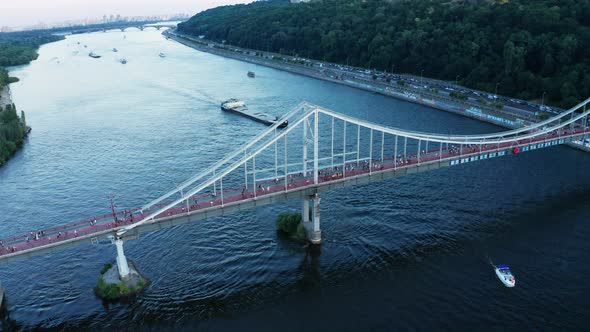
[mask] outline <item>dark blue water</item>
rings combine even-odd
[[[590,155],[561,146],[534,152],[389,180],[378,184],[330,192],[322,196],[323,244],[314,250],[278,237],[274,224],[277,214],[286,210],[300,211],[300,202],[295,201],[152,233],[126,244],[126,254],[152,282],[143,294],[125,303],[105,304],[91,292],[103,264],[114,259],[116,249],[110,245],[86,245],[45,256],[2,264],[0,278],[6,290],[7,303],[3,329],[52,328],[74,330],[144,329],[149,330],[344,330],[586,330],[590,295],[590,270],[589,243]],[[447,133],[484,133],[502,129],[447,113],[324,82],[201,53],[165,40],[155,31],[79,35],[41,48],[39,60],[11,72],[22,79],[12,87],[17,106],[26,111],[33,131],[23,150],[0,171],[0,238],[109,212],[106,196],[114,193],[119,208],[139,206],[213,163],[264,129],[258,124],[220,112],[217,103],[232,96],[245,99],[250,107],[282,115],[303,99],[363,119],[407,129]],[[495,276],[488,259],[509,264],[518,279],[515,289],[506,289]],[[96,61],[85,55],[91,50],[104,56]],[[256,71],[256,80],[245,77],[247,70]],[[126,66],[115,61],[123,56],[129,61]]]

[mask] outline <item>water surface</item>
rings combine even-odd
[[[49,255],[3,264],[0,277],[8,295],[4,328],[120,329],[135,328],[158,330],[196,329],[205,330],[359,330],[510,329],[543,330],[586,329],[585,313],[590,306],[589,255],[590,176],[587,171],[590,155],[559,146],[529,153],[404,177],[366,186],[333,191],[322,196],[323,245],[314,251],[276,235],[274,221],[277,214],[286,210],[299,211],[301,202],[293,201],[148,234],[126,244],[126,253],[152,282],[145,292],[127,303],[105,304],[91,292],[103,264],[115,258],[114,245],[85,245]],[[12,85],[13,96],[33,130],[24,148],[0,172],[0,238],[109,212],[108,194],[115,194],[118,208],[138,207],[211,164],[264,129],[263,125],[219,111],[219,102],[232,97],[244,98],[250,107],[279,115],[305,100],[363,119],[397,127],[443,133],[485,133],[503,129],[473,120],[338,85],[199,52],[163,38],[158,31],[132,31],[71,35],[65,40],[41,47],[39,60],[10,72],[22,80]],[[517,288],[507,290],[496,278],[487,259],[510,264],[517,278]],[[90,51],[103,55],[99,60],[86,56]],[[245,76],[249,70],[256,72],[256,80]],[[126,66],[116,60],[125,57]]]

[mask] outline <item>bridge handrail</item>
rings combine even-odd
[[[585,117],[590,113],[590,109],[557,125],[536,131],[523,136],[505,137],[507,132],[501,132],[492,136],[493,139],[482,139],[479,135],[468,136],[463,136],[464,140],[449,138],[449,136],[442,136],[432,135],[425,133],[417,134],[415,132],[394,128],[372,123],[368,121],[358,119],[323,108],[318,108],[320,112],[347,122],[391,134],[418,140],[429,141],[438,143],[459,144],[473,144],[477,145],[492,144],[511,142],[517,140],[526,139],[544,134],[566,126]],[[529,128],[524,131],[529,131],[536,128]]]
[[[588,102],[590,98],[562,115],[528,128],[498,133],[490,135],[466,135],[460,137],[436,135],[425,133],[418,133],[384,126],[358,119],[304,102],[299,104],[295,109],[282,118],[288,120],[304,108],[303,114],[295,123],[291,123],[289,127],[278,134],[274,131],[279,126],[279,122],[259,135],[252,141],[239,148],[222,160],[198,175],[184,182],[181,186],[146,205],[141,211],[146,210],[156,204],[190,186],[196,182],[208,176],[207,180],[185,193],[181,193],[181,197],[167,204],[160,205],[159,209],[149,214],[139,223],[126,227],[122,232],[129,230],[153,219],[170,208],[186,201],[196,193],[214,184],[225,176],[253,158],[259,153],[278,140],[288,134],[303,121],[315,112],[321,113],[354,124],[386,133],[413,139],[441,143],[465,145],[480,145],[512,143],[540,136],[562,128],[587,116],[590,110],[586,110],[578,115],[551,127],[542,128],[541,130],[533,131],[543,125],[554,121],[570,114]],[[268,141],[254,150],[249,154],[233,162],[218,173],[213,173],[224,165],[250,148],[273,132],[275,133]],[[526,131],[530,133],[521,136],[505,137]],[[485,136],[490,138],[481,138]]]
[[[474,135],[448,135],[434,134],[416,131],[411,131],[405,130],[405,132],[421,136],[425,138],[436,138],[459,139],[463,138],[476,139],[482,139],[514,135],[523,132],[535,129],[541,127],[558,120],[566,116],[571,114],[576,111],[583,106],[585,106],[590,102],[590,98],[588,98],[568,110],[548,119],[534,124],[529,126],[511,130],[495,133],[490,134]]]

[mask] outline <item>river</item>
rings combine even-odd
[[[590,306],[590,241],[590,192],[589,155],[566,147],[555,147],[525,154],[413,175],[376,184],[328,192],[322,196],[322,246],[312,250],[277,236],[274,221],[280,211],[300,211],[300,202],[289,202],[155,232],[125,244],[126,254],[152,282],[143,294],[123,303],[107,304],[95,297],[92,290],[103,264],[115,259],[114,245],[84,245],[52,254],[3,264],[0,278],[6,290],[6,307],[3,317],[3,329],[53,328],[75,330],[145,329],[150,330],[251,330],[320,331],[472,329],[580,330],[588,328],[584,314]],[[13,99],[33,129],[23,149],[0,170],[0,239],[109,212],[108,194],[115,194],[118,209],[140,206],[218,160],[266,128],[262,125],[218,110],[220,101],[234,96],[245,100],[251,108],[283,115],[303,99],[363,119],[406,129],[445,133],[483,133],[503,130],[474,120],[354,89],[199,52],[162,37],[157,30],[79,34],[41,47],[39,59],[29,65],[10,69],[21,81],[11,85]],[[507,290],[496,278],[488,260],[509,264],[517,278],[517,287]],[[89,51],[102,55],[101,59],[88,58]],[[257,72],[255,80],[245,76],[248,70]],[[122,57],[129,61],[124,65],[116,61]]]

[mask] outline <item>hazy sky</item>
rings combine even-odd
[[[223,5],[251,2],[247,0],[0,0],[0,26],[19,26],[36,24],[42,22],[46,23],[59,22],[72,19],[96,18],[101,17],[105,14],[109,15],[136,16],[181,13],[187,13],[194,14],[205,9]]]

